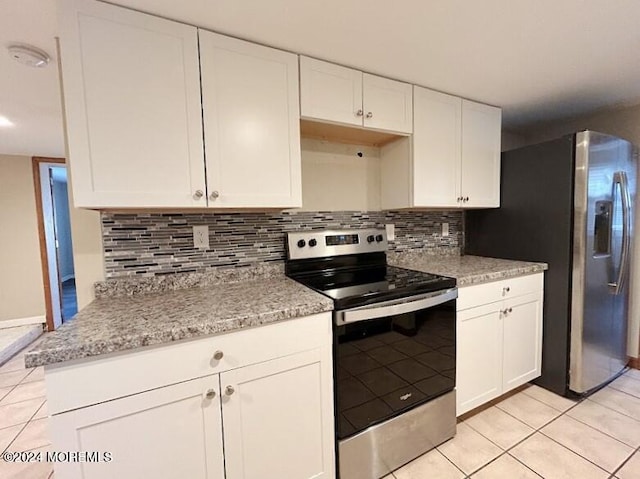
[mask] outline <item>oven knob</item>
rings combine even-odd
[[[317,244],[317,240],[315,239],[310,239],[308,244],[309,244],[310,247],[315,247]]]
[[[300,248],[304,247],[306,245],[306,241],[304,239],[300,239],[297,243],[297,246]]]
[[[372,235],[370,235],[367,237],[367,241],[370,243],[372,243],[374,240],[374,236]]]
[[[376,241],[379,242],[383,241],[383,236],[379,234],[379,235],[376,236]]]

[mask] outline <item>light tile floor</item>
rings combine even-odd
[[[48,421],[45,396],[43,368],[24,368],[24,353],[41,339],[21,351],[15,356],[0,367],[0,451],[46,451],[50,444],[48,430]],[[0,458],[0,479],[49,479],[54,477],[51,463],[8,463]]]
[[[549,479],[640,479],[640,370],[630,370],[607,387],[587,399],[577,402],[556,395],[536,386],[531,386],[493,406],[459,423],[456,437],[399,469],[384,479],[534,479],[542,477]],[[46,451],[50,446],[47,429],[48,425],[42,368],[24,368],[24,350],[0,368],[0,451]],[[0,460],[0,479],[52,479],[54,474],[49,463],[12,464]]]
[[[491,407],[458,423],[457,436],[394,472],[385,479],[469,478],[476,479],[533,479],[542,477],[548,479],[640,479],[640,370],[630,370],[608,386],[584,400],[574,401],[554,394],[537,386],[531,386]]]

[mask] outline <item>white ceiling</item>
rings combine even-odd
[[[6,117],[14,123],[12,127],[0,129],[0,154],[10,154],[34,156],[64,157],[64,147],[61,106],[58,81],[55,39],[56,31],[55,4],[53,0],[0,0],[0,115]],[[44,50],[53,58],[47,68],[31,68],[15,62],[6,51],[7,44],[12,42],[29,43]]]
[[[288,50],[302,53],[503,107],[505,126],[515,130],[540,121],[572,116],[607,106],[640,102],[640,0],[365,0],[181,0],[112,0],[118,4]],[[64,152],[55,64],[43,70],[29,69],[11,61],[6,52],[0,52],[0,113],[17,123],[14,128],[0,130],[0,153],[18,153],[57,156]],[[31,43],[53,54],[55,33],[54,0],[0,0],[0,42],[19,41]]]

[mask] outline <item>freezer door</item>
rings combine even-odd
[[[574,202],[574,228],[570,363],[570,390],[579,393],[584,393],[602,384],[617,374],[626,363],[626,331],[628,295],[629,261],[632,213],[631,200],[635,193],[635,170],[631,144],[618,138],[590,131],[576,134],[576,160]]]
[[[612,336],[615,341],[612,345],[613,353],[610,359],[611,375],[619,373],[627,364],[628,360],[627,349],[628,324],[629,318],[630,276],[632,261],[632,246],[634,235],[635,204],[637,185],[637,150],[632,144],[625,141],[618,141],[619,155],[618,173],[614,190],[615,219],[614,224],[614,243],[616,249],[613,263],[617,265],[615,282],[619,283],[613,297],[613,309]]]

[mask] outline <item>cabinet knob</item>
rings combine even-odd
[[[367,118],[371,118],[373,117],[373,113],[371,112],[367,112],[366,117]]]
[[[510,308],[508,308],[507,312],[510,313],[512,313],[513,310],[511,306]]]
[[[510,288],[508,285],[507,287],[503,287],[503,296],[510,292]]]
[[[469,197],[468,196],[464,198],[464,201],[467,202],[469,201]]]
[[[364,113],[362,109],[359,109],[358,111],[357,109],[356,116],[360,117],[363,116]]]
[[[228,396],[230,396],[234,394],[235,390],[233,386],[229,385],[230,386],[226,386],[225,390],[225,394]]]
[[[463,199],[463,197],[457,197],[457,202],[461,202]]]
[[[224,355],[225,354],[221,351],[219,350],[214,353],[213,358],[218,361],[222,359]]]
[[[216,391],[213,389],[209,389],[206,393],[206,398],[212,400],[210,399],[214,399],[216,396]]]
[[[217,199],[220,196],[218,191],[213,191],[210,195],[210,199],[213,200]]]
[[[196,190],[193,196],[194,198],[194,199],[198,200],[202,198],[204,196],[204,192],[201,190]]]

